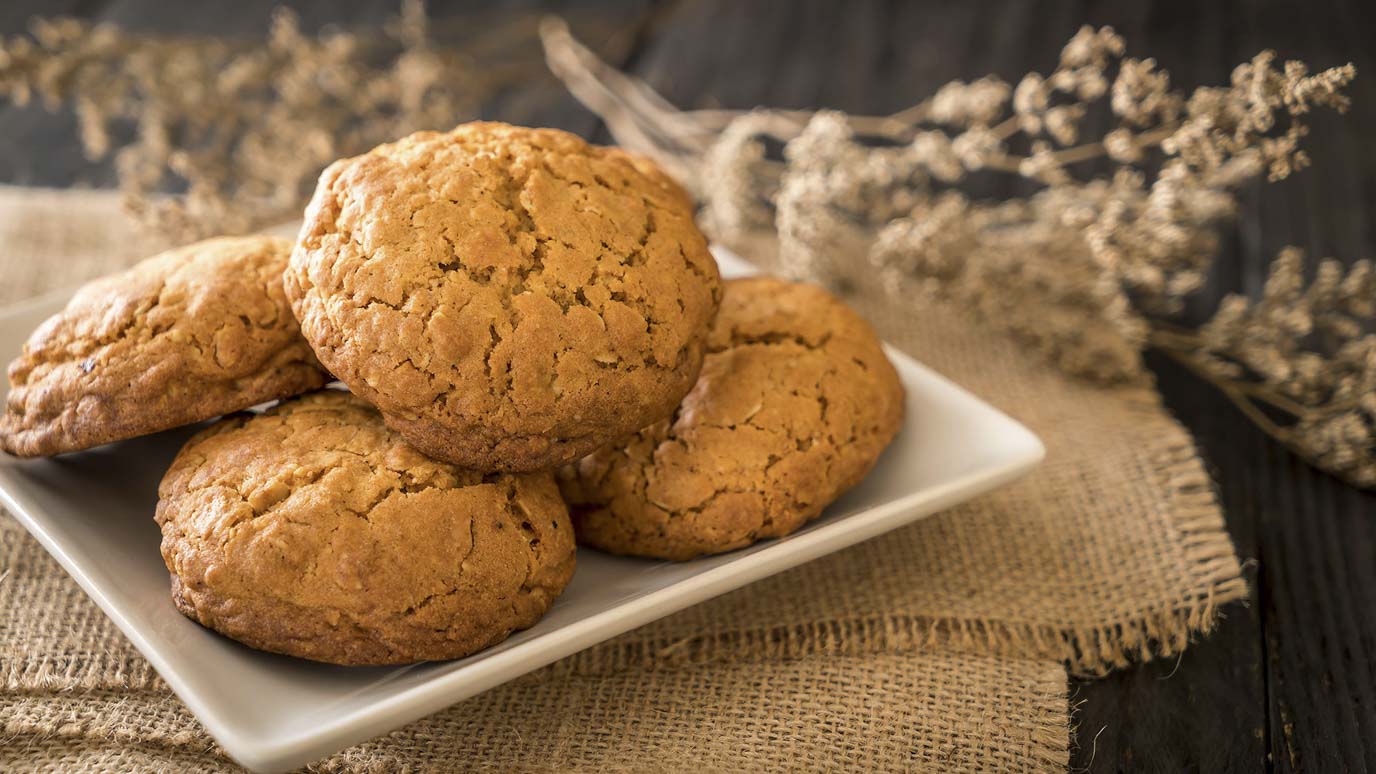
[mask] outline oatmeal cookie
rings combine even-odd
[[[668,415],[697,378],[707,329],[720,299],[719,275],[684,192],[646,162],[614,149],[596,147],[564,132],[474,122],[445,133],[422,132],[330,166],[322,175],[286,274],[285,285],[304,333],[322,362],[357,394],[377,406],[390,426],[432,457],[481,470],[527,471],[565,463]]]
[[[10,388],[5,414],[0,420],[0,448],[20,456],[43,456],[75,451],[199,421],[319,387],[328,379],[301,334],[282,289],[282,275],[292,246],[288,240],[255,236],[211,239],[154,256],[125,271],[84,285],[65,308],[38,327],[9,369]]]
[[[904,390],[869,324],[821,287],[766,278],[728,280],[721,311],[712,329],[702,374],[673,417],[644,429],[626,444],[605,448],[560,471],[560,485],[570,506],[580,542],[616,553],[681,560],[743,547],[763,538],[788,535],[819,515],[824,508],[865,476],[904,421]]]
[[[163,534],[162,553],[172,576],[172,595],[178,610],[201,624],[256,648],[336,664],[394,664],[462,657],[502,640],[514,631],[532,626],[548,609],[573,574],[575,554],[572,526],[551,474],[481,474],[427,458],[386,427],[375,409],[346,392],[324,391],[283,403],[259,416],[240,415],[217,423],[188,441],[161,482],[156,517]]]

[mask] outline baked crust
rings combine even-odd
[[[75,451],[196,422],[320,387],[328,379],[301,334],[283,291],[281,278],[292,243],[272,237],[251,236],[211,239],[154,256],[125,271],[84,285],[66,307],[35,330],[20,356],[9,367],[10,390],[0,428],[0,448],[19,456],[43,456]]]
[[[573,530],[551,474],[481,474],[427,458],[387,428],[374,408],[346,392],[324,391],[283,403],[261,415],[241,415],[219,422],[188,441],[160,484],[156,519],[163,531],[162,554],[172,575],[173,598],[180,612],[208,627],[256,648],[336,664],[390,664],[457,658],[487,647],[537,622],[568,583],[575,565]]]
[[[356,393],[378,407],[391,427],[432,457],[481,470],[519,471],[554,468],[668,415],[698,377],[706,331],[720,300],[720,279],[685,193],[651,165],[615,149],[594,147],[566,132],[475,122],[446,133],[422,132],[331,166],[322,174],[284,281],[304,333],[322,362]]]
[[[870,325],[821,287],[767,278],[727,280],[722,308],[709,337],[708,353],[699,379],[673,416],[641,431],[626,444],[605,448],[560,471],[561,490],[570,505],[579,542],[616,553],[681,560],[743,547],[763,538],[783,536],[800,528],[865,476],[904,422],[904,390]]]

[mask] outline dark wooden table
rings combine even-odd
[[[1233,66],[1266,47],[1321,68],[1353,61],[1359,72],[1350,114],[1319,116],[1307,145],[1315,167],[1289,180],[1249,191],[1202,304],[1206,308],[1226,291],[1257,292],[1267,260],[1285,243],[1348,260],[1373,256],[1376,150],[1368,141],[1376,122],[1376,4],[1356,0],[1319,7],[1253,2],[912,2],[605,1],[579,4],[576,12],[601,14],[619,27],[616,64],[642,75],[680,106],[827,106],[863,113],[886,113],[914,103],[948,80],[993,73],[1014,81],[1028,70],[1050,71],[1062,44],[1082,24],[1110,24],[1125,35],[1132,55],[1155,57],[1181,87],[1225,82]],[[1231,606],[1217,630],[1175,660],[1157,662],[1072,686],[1078,731],[1072,766],[1091,771],[1363,771],[1376,766],[1376,498],[1353,489],[1307,466],[1260,433],[1211,388],[1160,358],[1151,359],[1168,406],[1195,434],[1213,474],[1254,592],[1249,604]],[[20,32],[31,16],[65,14],[114,22],[134,30],[176,34],[261,36],[268,24],[271,0],[207,4],[130,0],[8,0],[0,6],[0,34]],[[0,181],[37,185],[113,184],[111,167],[81,158],[71,113],[2,105],[0,114]],[[547,80],[491,101],[486,117],[561,127],[606,141],[600,123]],[[325,23],[375,25],[395,14],[394,2],[292,2],[308,32]],[[507,3],[513,11],[568,11],[570,4]],[[474,3],[432,3],[437,18],[472,10]]]

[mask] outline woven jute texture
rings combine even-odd
[[[978,770],[1045,771],[1065,768],[1067,751],[1065,673],[1056,663],[987,657],[903,654],[859,658],[814,656],[794,661],[720,663],[679,669],[631,670],[601,675],[557,675],[551,670],[538,672],[309,767],[327,771],[457,770],[461,769],[619,771],[821,771]],[[9,693],[0,707],[0,771],[49,766],[55,770],[124,771],[134,768],[228,768],[209,738],[177,700],[162,690],[101,689],[77,692]]]
[[[953,308],[897,305],[872,292],[850,298],[885,338],[1030,426],[1048,446],[1048,459],[1032,476],[974,502],[651,624],[317,765],[326,769],[676,770],[809,769],[1045,771],[1066,768],[1070,741],[1065,670],[1086,675],[1177,651],[1213,625],[1222,604],[1246,595],[1240,568],[1201,463],[1186,432],[1164,411],[1149,385],[1104,391],[1065,378],[1010,341],[982,330]],[[231,766],[131,646],[18,524],[0,519],[0,677],[0,770],[207,769]],[[131,232],[112,193],[0,190],[0,303],[13,301],[121,268],[154,248]]]

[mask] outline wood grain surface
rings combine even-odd
[[[1029,70],[1050,71],[1062,44],[1082,24],[1111,24],[1127,38],[1130,55],[1155,57],[1180,87],[1226,82],[1232,67],[1266,47],[1319,68],[1354,61],[1359,71],[1348,115],[1318,115],[1307,145],[1315,166],[1289,180],[1246,191],[1242,216],[1228,234],[1217,271],[1191,312],[1206,314],[1225,292],[1258,292],[1270,257],[1286,243],[1345,260],[1372,257],[1376,170],[1376,4],[1359,0],[1332,3],[1136,2],[783,2],[606,0],[580,3],[491,2],[515,13],[553,12],[611,20],[612,35],[594,43],[619,65],[641,75],[676,103],[686,107],[825,106],[872,114],[906,108],[949,80],[993,73],[1013,81]],[[1161,358],[1150,360],[1169,407],[1195,434],[1213,474],[1253,589],[1251,603],[1229,607],[1218,629],[1175,660],[1157,662],[1072,686],[1078,730],[1072,768],[1091,771],[1364,771],[1376,767],[1376,499],[1307,466],[1260,433],[1211,388]],[[150,0],[8,0],[0,5],[0,34],[20,32],[32,15],[72,15],[163,34],[262,36],[273,2],[167,3]],[[110,163],[89,161],[79,152],[72,113],[0,105],[0,183],[112,186]],[[602,141],[608,138],[598,122],[546,76],[498,96],[484,109],[485,117],[563,127]],[[308,31],[327,24],[377,25],[396,13],[395,2],[314,2],[291,3]],[[441,20],[479,7],[478,3],[431,2],[431,14]]]

